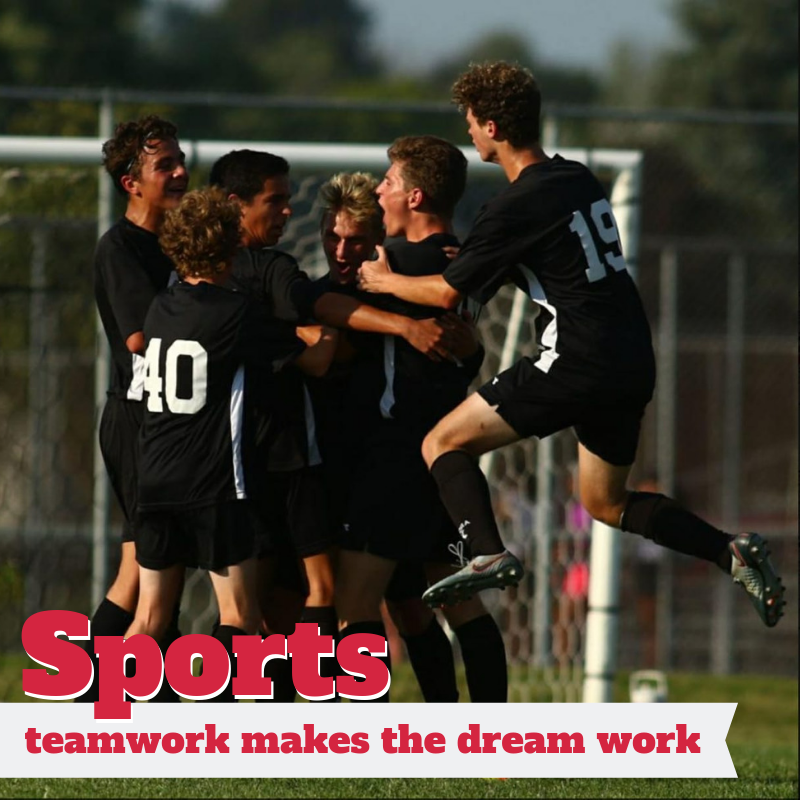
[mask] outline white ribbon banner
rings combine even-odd
[[[92,705],[65,703],[2,703],[0,778],[53,777],[408,777],[520,777],[539,778],[566,777],[737,778],[725,740],[737,704],[432,704],[244,703],[234,704],[188,703],[177,705],[133,703],[131,720],[125,723],[95,722]]]

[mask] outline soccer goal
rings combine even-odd
[[[480,463],[489,480],[497,517],[505,540],[526,565],[526,575],[518,588],[485,594],[483,598],[503,629],[510,666],[510,700],[518,701],[600,701],[610,699],[610,677],[614,672],[616,645],[616,579],[619,566],[619,534],[600,525],[590,537],[591,524],[577,502],[573,482],[578,447],[570,431],[539,441],[529,440],[485,456]],[[293,212],[280,247],[292,253],[314,278],[326,270],[319,235],[318,189],[334,172],[358,170],[381,176],[388,165],[385,145],[322,144],[251,141],[182,141],[195,186],[202,183],[212,162],[232,149],[250,148],[278,153],[292,164]],[[565,157],[586,163],[606,186],[616,215],[629,269],[635,274],[637,260],[641,153],[623,149],[549,148]],[[486,380],[536,348],[531,323],[535,308],[522,293],[507,285],[484,309],[478,322],[487,355],[479,379]],[[102,138],[0,137],[0,164],[18,164],[99,166]],[[95,449],[93,514],[87,514],[87,530],[91,530],[92,576],[92,603],[95,607],[107,589],[109,549],[118,537],[110,525],[108,484],[100,455]],[[500,168],[482,162],[470,148],[468,187],[456,215],[456,232],[463,237],[481,204],[506,184]],[[197,572],[187,582],[181,627],[184,632],[208,632],[217,614],[207,581]],[[98,328],[95,367],[95,422],[99,420],[108,379],[108,356],[102,328]],[[98,235],[109,226],[113,218],[113,195],[109,179],[98,169]]]

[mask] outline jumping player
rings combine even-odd
[[[144,319],[152,300],[168,283],[174,266],[158,245],[158,233],[166,211],[176,207],[187,189],[188,175],[174,125],[154,115],[117,125],[114,136],[103,144],[103,163],[117,191],[127,199],[126,214],[99,239],[95,256],[95,297],[112,356],[111,380],[99,430],[100,447],[113,490],[123,511],[122,552],[117,576],[91,620],[91,635],[122,635],[132,622],[138,595],[138,568],[135,558],[135,515],[137,503],[138,438],[143,412]],[[166,684],[157,699],[177,702],[179,698]],[[86,703],[96,700],[96,685],[77,700]],[[176,619],[170,638],[178,636]]]
[[[595,520],[644,536],[668,548],[714,562],[745,589],[764,624],[777,625],[785,604],[783,587],[770,561],[764,540],[756,533],[734,536],[718,530],[662,494],[627,490],[626,483],[635,456],[642,415],[654,389],[655,369],[649,326],[636,288],[627,270],[612,209],[598,181],[584,165],[544,153],[540,143],[540,89],[530,72],[516,65],[499,62],[472,66],[454,83],[454,99],[466,116],[470,136],[482,160],[500,164],[511,184],[482,208],[461,251],[441,276],[411,277],[390,272],[385,258],[361,266],[360,286],[370,292],[389,292],[409,301],[453,308],[466,296],[485,303],[510,279],[542,310],[541,353],[521,360],[477,391],[434,427],[423,442],[423,453],[447,509],[468,542],[473,558],[468,566],[430,588],[424,597],[433,605],[446,604],[482,589],[518,583],[524,570],[518,560],[504,548],[493,516],[487,483],[476,462],[479,455],[529,436],[543,437],[572,426],[579,440],[579,482],[581,502]]]

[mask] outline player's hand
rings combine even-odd
[[[449,352],[456,360],[461,361],[475,354],[479,347],[479,340],[477,334],[477,329],[471,314],[465,310],[462,316],[449,312],[441,317],[439,321],[445,329]]]
[[[434,318],[419,320],[408,319],[404,338],[416,349],[432,360],[437,362],[446,359],[451,359],[450,348],[450,334],[447,328]]]
[[[458,246],[449,245],[443,247],[442,250],[451,261],[457,256],[460,251],[460,247]]]
[[[385,282],[386,276],[390,275],[392,271],[389,265],[385,250],[382,246],[376,245],[377,259],[364,261],[357,273],[357,285],[360,290],[372,293],[388,293]]]

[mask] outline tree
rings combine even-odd
[[[665,54],[656,64],[654,99],[662,105],[704,109],[767,111],[783,110],[796,112],[798,84],[797,0],[762,0],[757,5],[747,0],[675,0],[673,8],[676,20],[685,36],[685,45]],[[763,126],[730,123],[710,130],[696,127],[682,131],[683,148],[719,197],[736,200],[742,211],[740,233],[760,231],[787,238],[794,236],[797,216],[797,125]]]

